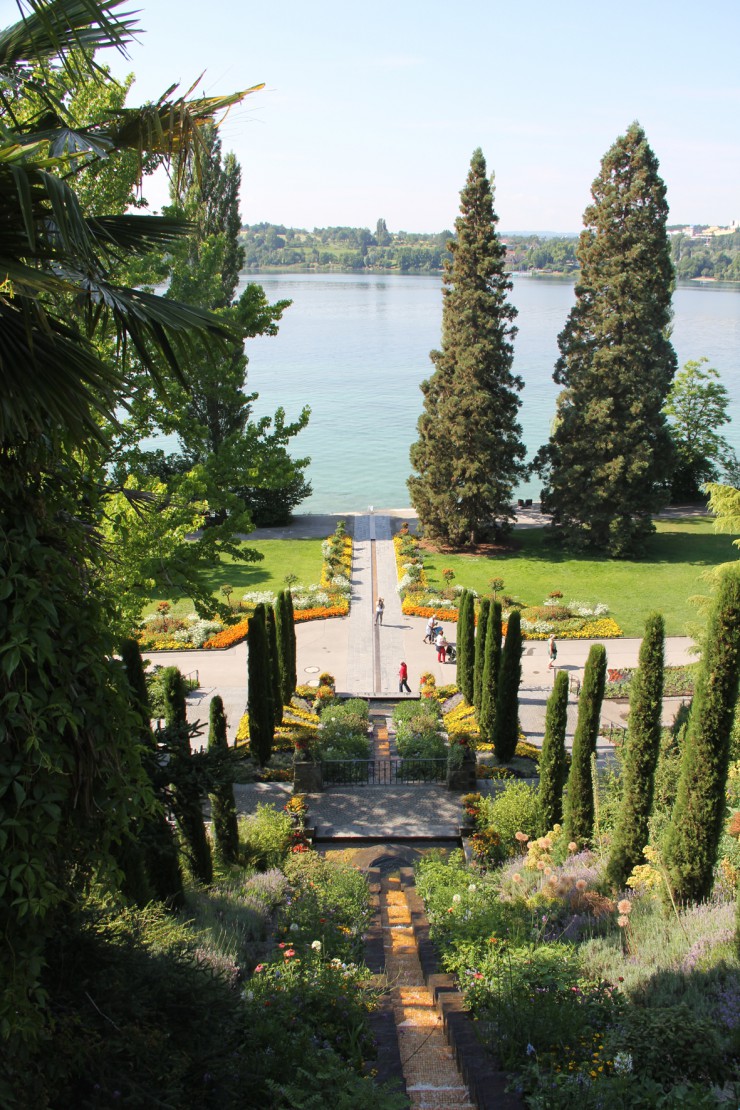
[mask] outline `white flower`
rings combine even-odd
[[[471,883],[468,887],[468,891],[471,893],[475,892],[477,888],[475,883]]]
[[[620,1052],[615,1055],[613,1063],[613,1067],[616,1074],[630,1074],[633,1070],[633,1060],[631,1054],[624,1052]]]
[[[322,947],[321,941],[315,939],[311,944],[311,948],[316,951],[320,951]]]
[[[296,933],[300,931],[300,927],[296,922],[292,922],[290,926],[290,932],[295,933]]]
[[[254,1000],[254,992],[250,990],[244,989],[242,992],[242,996],[243,1000],[250,1002]]]
[[[454,893],[452,900],[454,904],[460,903],[461,899],[461,895],[456,893],[455,895]]]

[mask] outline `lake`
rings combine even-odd
[[[308,473],[314,492],[298,511],[339,512],[408,506],[409,447],[416,437],[416,424],[423,403],[419,383],[433,371],[428,352],[439,345],[441,332],[441,276],[267,273],[242,278],[262,284],[270,301],[292,299],[276,337],[249,340],[248,390],[260,393],[253,412],[260,417],[283,405],[290,420],[307,403],[313,412],[308,426],[293,442],[292,454],[312,457]],[[567,279],[514,276],[511,299],[518,310],[514,371],[525,380],[519,417],[529,460],[548,438],[558,390],[551,376],[558,353],[556,340],[574,300],[574,284]],[[673,340],[680,364],[707,355],[730,393],[732,422],[723,432],[740,455],[740,289],[737,285],[693,284],[679,286],[675,292]],[[540,482],[536,479],[518,489],[518,495],[539,498]]]

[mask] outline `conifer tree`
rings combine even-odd
[[[489,613],[491,602],[489,598],[483,598],[480,604],[477,623],[477,630],[474,645],[474,680],[473,701],[478,715],[480,715],[482,687]]]
[[[219,852],[225,861],[231,863],[238,862],[239,840],[237,816],[232,781],[220,781],[213,787],[210,797],[214,836]],[[214,696],[210,701],[208,751],[224,757],[228,754],[227,724],[222,700],[220,696]]]
[[[287,625],[290,631],[290,635],[288,641],[290,648],[290,661],[291,697],[297,686],[297,649],[295,629],[295,620],[292,593],[289,589],[285,591],[285,604]]]
[[[539,767],[540,780],[538,794],[543,835],[562,820],[563,802],[563,791],[567,775],[567,762],[565,744],[569,688],[569,678],[565,671],[561,670],[556,673],[552,692],[547,703],[543,744]]]
[[[489,609],[481,693],[481,704],[478,720],[481,738],[485,743],[492,743],[501,656],[502,618],[502,609],[500,601],[493,600]]]
[[[140,837],[146,873],[152,896],[174,909],[182,908],[184,898],[182,875],[172,827],[167,819],[163,805],[164,777],[158,760],[155,740],[151,729],[149,700],[140,648],[136,640],[128,638],[121,643],[120,652],[129,685],[134,710],[141,723],[138,738],[142,751],[142,764],[155,793],[157,804],[155,811],[142,822]]]
[[[282,721],[283,712],[282,687],[278,648],[275,609],[271,606],[265,606],[266,626],[270,667],[271,701],[272,699],[274,727],[279,727]]]
[[[460,598],[458,610],[456,676],[458,685],[469,704],[473,704],[474,669],[475,659],[475,600],[472,592],[464,590]]]
[[[410,450],[413,473],[408,482],[411,499],[428,536],[455,546],[477,543],[482,537],[507,532],[512,518],[511,499],[514,485],[524,471],[521,432],[517,417],[522,380],[512,373],[515,308],[506,299],[513,286],[504,271],[505,248],[495,231],[498,220],[493,208],[493,192],[481,149],[474,151],[466,184],[461,193],[461,213],[456,222],[457,239],[448,244],[453,260],[445,263],[441,351],[430,352],[435,372],[421,385],[425,406],[418,423],[419,438]]]
[[[502,762],[507,762],[513,758],[518,740],[519,725],[518,718],[518,696],[521,677],[521,660],[522,646],[521,619],[519,610],[515,609],[509,615],[505,640],[501,659],[493,728],[493,741],[496,758]]]
[[[172,780],[172,803],[176,819],[184,841],[185,851],[195,879],[206,885],[211,884],[213,877],[212,859],[203,816],[200,785],[191,760],[189,733],[186,712],[186,689],[183,677],[176,667],[168,667],[162,672],[161,685],[165,709],[165,728],[171,756],[169,767]]]
[[[674,898],[679,902],[701,901],[710,894],[726,805],[725,796],[733,718],[737,699],[740,658],[740,571],[731,569],[723,576],[708,624],[687,734],[684,741],[676,802],[664,845],[664,852]]]
[[[605,155],[592,189],[593,203],[586,209],[577,254],[581,268],[576,290],[576,301],[558,341],[560,353],[553,378],[561,387],[550,443],[539,451],[536,466],[546,483],[542,493],[542,509],[551,515],[554,529],[572,546],[599,550],[618,557],[640,552],[653,528],[650,516],[664,505],[674,463],[670,437],[663,409],[676,368],[676,357],[669,338],[673,273],[666,224],[668,211],[665,186],[658,173],[658,163],[641,127],[634,122]]]
[[[623,769],[623,795],[606,874],[609,881],[619,890],[623,889],[634,867],[642,862],[644,848],[648,841],[648,821],[652,810],[655,772],[660,751],[664,668],[664,647],[665,633],[663,617],[653,612],[648,618],[640,650],[638,670],[631,687],[627,741]]]
[[[258,604],[249,622],[247,639],[248,651],[248,714],[251,752],[262,768],[270,761],[274,731],[274,725],[270,660],[266,626],[265,609],[264,604]]]
[[[594,804],[591,759],[595,752],[606,677],[606,650],[602,644],[594,644],[590,649],[584,672],[584,678],[579,700],[578,717],[573,745],[571,769],[568,778],[564,820],[566,833],[569,839],[578,843],[588,840],[592,836],[594,820]]]
[[[281,692],[281,705],[289,705],[295,689],[295,670],[294,666],[295,652],[295,631],[293,618],[288,606],[289,591],[280,591],[276,597],[275,611],[278,660],[280,672]]]

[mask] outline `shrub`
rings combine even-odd
[[[258,870],[279,867],[287,855],[292,841],[292,822],[289,814],[277,810],[273,804],[258,804],[256,813],[247,817],[240,818],[239,824],[240,840],[243,845],[245,859]]]
[[[714,1026],[709,1020],[696,1016],[686,1005],[668,1007],[629,1007],[623,1011],[619,1024],[611,1032],[608,1039],[609,1053],[624,1052],[632,1057],[634,1071],[667,1085],[675,1085],[677,1078],[717,1082],[721,1080],[725,1072],[721,1041]]]
[[[502,858],[515,855],[518,850],[518,843],[514,835],[519,831],[533,837],[538,833],[540,812],[537,788],[527,783],[515,780],[507,783],[498,794],[481,798],[479,824],[481,828],[493,828],[500,834],[502,846]]]

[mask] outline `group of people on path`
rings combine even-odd
[[[454,661],[455,656],[455,650],[454,645],[448,642],[441,625],[437,623],[436,613],[432,613],[427,622],[424,642],[434,645],[437,651],[437,661],[442,663]]]

